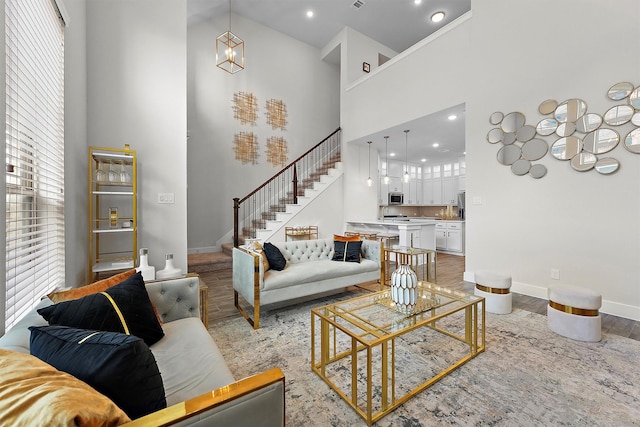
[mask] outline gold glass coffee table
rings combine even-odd
[[[317,308],[311,309],[311,368],[333,389],[370,425],[477,355],[485,349],[485,309],[484,298],[462,292],[440,287],[429,282],[420,282],[418,303],[413,313],[409,315],[396,311],[388,289]]]

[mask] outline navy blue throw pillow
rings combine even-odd
[[[274,245],[269,242],[265,242],[263,246],[263,250],[266,256],[270,266],[270,269],[280,271],[284,269],[286,265],[286,260],[278,248]]]
[[[30,353],[59,370],[66,372],[83,381],[110,399],[132,419],[137,418],[167,407],[162,379],[153,354],[143,340],[137,337],[120,333],[71,328],[58,325],[54,326],[31,327]]]
[[[334,255],[332,260],[346,262],[355,262],[360,263],[360,254],[362,243],[361,239],[360,241],[353,241],[349,242],[339,241],[334,241]]]
[[[102,293],[91,294],[75,300],[64,301],[54,305],[38,309],[38,313],[44,317],[51,325],[61,325],[79,328],[128,333],[143,339],[148,346],[152,345],[165,335],[157,319],[147,292],[142,275],[138,272],[121,283],[111,287]]]

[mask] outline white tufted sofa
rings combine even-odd
[[[317,239],[272,243],[280,250],[287,262],[286,268],[281,271],[269,270],[265,272],[259,255],[244,248],[233,248],[233,282],[235,306],[255,329],[259,328],[260,307],[264,305],[291,300],[297,298],[341,289],[361,283],[378,280],[384,276],[382,258],[382,243],[370,240],[362,240],[361,263],[332,261],[334,243],[332,239]],[[253,318],[239,305],[239,295],[253,307]]]

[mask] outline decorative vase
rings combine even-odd
[[[156,276],[158,280],[173,278],[180,277],[182,274],[182,269],[178,268],[173,265],[173,254],[165,254],[166,263],[164,269],[157,272]]]
[[[418,281],[416,273],[412,270],[410,266],[406,264],[402,264],[391,274],[391,299],[396,304],[396,308],[401,312],[409,314],[413,312],[417,301],[418,287]]]
[[[137,272],[141,272],[144,280],[147,281],[155,280],[155,267],[148,264],[148,248],[140,248],[140,258],[139,267],[135,268]]]

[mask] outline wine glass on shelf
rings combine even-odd
[[[96,181],[99,182],[104,182],[108,180],[108,176],[106,171],[105,170],[105,165],[103,161],[98,161],[98,164],[96,172]]]

